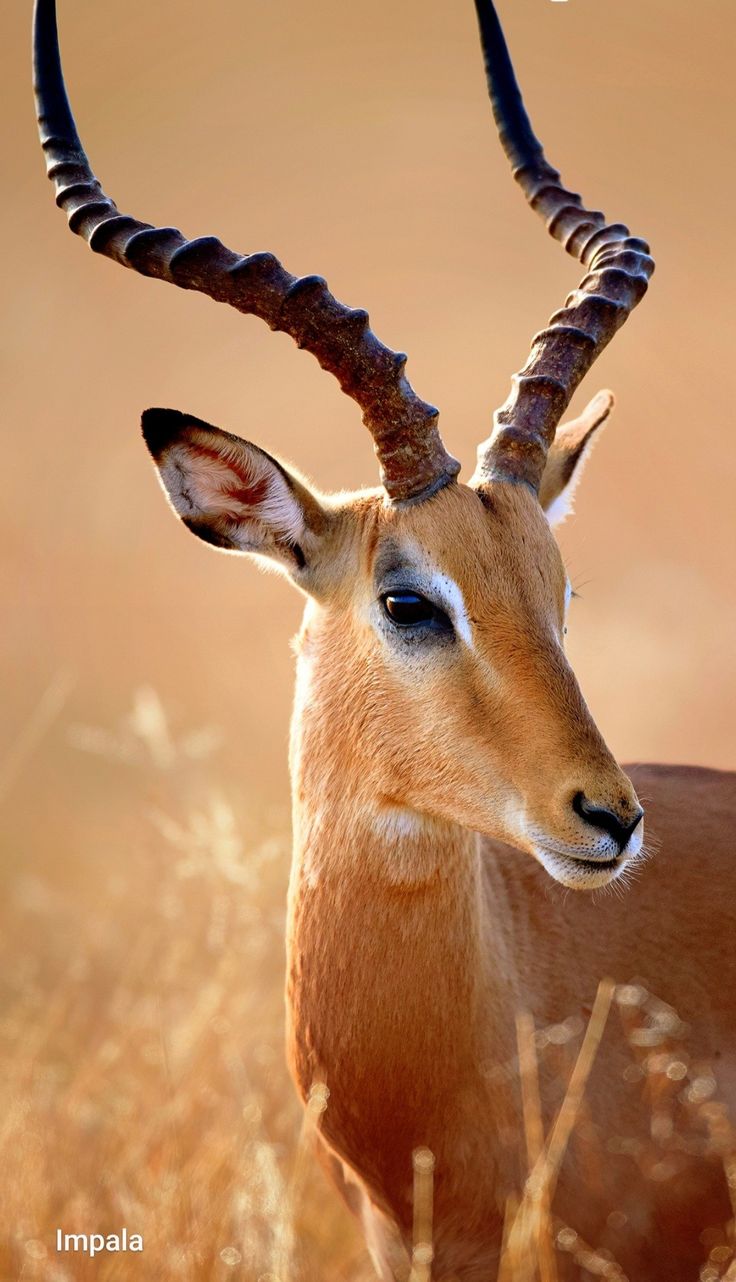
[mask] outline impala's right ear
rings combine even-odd
[[[142,416],[143,434],[163,486],[176,513],[194,534],[216,547],[235,552],[256,554],[276,561],[295,577],[309,567],[309,562],[329,521],[328,515],[308,487],[262,449],[196,418],[170,409],[148,409]]]

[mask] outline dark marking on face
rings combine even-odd
[[[391,539],[384,542],[376,558],[374,569],[374,580],[377,590],[388,577],[402,571],[405,567],[405,557],[398,542]]]

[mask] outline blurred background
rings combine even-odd
[[[192,540],[167,510],[139,435],[140,410],[152,404],[186,409],[293,461],[325,490],[375,484],[376,466],[358,410],[311,358],[254,319],[97,261],[55,210],[36,138],[29,69],[30,3],[14,3],[2,13],[6,189],[3,205],[2,420],[0,786],[4,947],[2,1053],[7,1060],[1,1276],[82,1278],[84,1265],[49,1256],[50,1226],[78,1232],[146,1223],[147,1257],[95,1262],[91,1276],[278,1277],[291,1232],[300,1242],[289,1276],[360,1277],[364,1259],[347,1220],[296,1158],[299,1115],[281,1064],[283,906],[288,864],[287,735],[299,598],[282,580]],[[273,249],[291,272],[324,274],[338,299],[367,309],[382,341],[409,352],[408,374],[419,394],[440,406],[443,436],[470,476],[475,450],[538,330],[581,274],[526,209],[497,146],[486,97],[472,4],[427,0],[368,6],[325,0],[126,1],[62,0],[59,25],[74,111],[93,166],[123,211],[197,235],[214,233],[240,252]],[[733,165],[733,5],[718,0],[507,0],[500,8],[534,124],[567,183],[651,242],[658,267],[648,299],[597,364],[572,409],[603,385],[615,389],[618,409],[594,455],[561,542],[577,592],[568,634],[570,655],[596,719],[617,757],[733,766],[736,587],[734,576],[736,437],[731,424]],[[274,1227],[273,1212],[295,1180],[304,1182],[294,1225]],[[244,1202],[265,1198],[251,1207],[254,1242],[243,1242]]]

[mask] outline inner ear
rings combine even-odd
[[[153,409],[145,411],[142,421],[144,438],[157,468],[162,485],[176,513],[193,533],[212,545],[228,550],[272,557],[297,570],[304,567],[306,559],[304,546],[324,515],[316,497],[278,461],[257,446],[194,417],[173,410]]]

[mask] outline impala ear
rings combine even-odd
[[[327,517],[319,502],[303,482],[290,474],[282,464],[258,447],[191,416],[173,410],[149,408],[142,416],[143,436],[157,468],[161,483],[176,513],[194,534],[216,547],[230,551],[255,554],[274,559],[293,574],[304,569]]]
[[[614,404],[613,394],[609,391],[602,391],[597,394],[579,417],[559,427],[549,451],[539,490],[539,500],[551,527],[561,523],[572,512],[575,492],[591,450],[597,429],[605,422]]]

